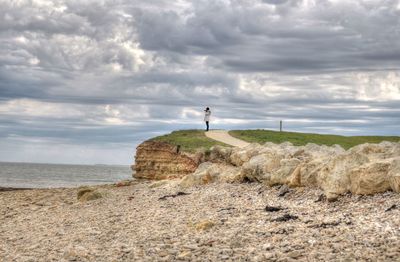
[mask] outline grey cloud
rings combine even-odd
[[[190,18],[186,19],[171,11],[167,12],[147,13],[146,16],[140,17],[138,26],[139,38],[143,48],[151,50],[168,50],[185,54],[207,55],[216,57],[221,65],[226,65],[230,70],[250,72],[254,71],[259,72],[300,70],[304,71],[333,70],[343,68],[372,67],[385,65],[399,67],[399,63],[394,63],[392,58],[385,56],[388,52],[399,53],[399,47],[394,43],[399,41],[399,34],[392,34],[400,25],[400,10],[396,11],[397,1],[387,1],[388,9],[379,8],[380,3],[366,5],[339,3],[335,5],[325,1],[317,2],[317,6],[305,10],[296,11],[301,1],[294,1],[289,5],[293,8],[292,13],[282,16],[274,11],[257,6],[253,8],[221,2],[207,3],[201,2],[195,5]],[[371,57],[380,57],[379,64],[366,65],[364,59]],[[388,36],[390,39],[389,46],[386,41]]]
[[[35,6],[34,2],[30,2],[26,1],[25,4],[23,2],[17,3],[11,1],[9,2],[5,1],[5,2],[0,3],[0,30],[10,30],[23,32],[26,31],[50,33],[54,34],[58,33],[63,34],[81,34],[88,30],[90,26],[84,18],[76,14],[72,13],[57,12],[52,8],[47,8]]]
[[[52,83],[51,79],[46,79],[46,81],[42,81],[39,79],[25,74],[23,78],[22,75],[12,71],[13,70],[6,70],[0,67],[0,101],[5,100],[19,98],[23,97],[28,98],[34,98],[39,99],[42,97],[46,97],[47,90]]]
[[[279,5],[287,3],[289,0],[263,0],[264,4],[265,3],[276,5]]]

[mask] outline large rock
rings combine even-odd
[[[251,181],[256,181],[260,182],[269,183],[271,179],[272,173],[280,167],[280,162],[284,156],[279,154],[267,153],[262,153],[264,154],[254,156],[248,161],[243,164],[241,169],[243,178],[244,176]]]
[[[299,186],[317,186],[317,176],[322,165],[327,162],[327,159],[344,151],[341,147],[333,146],[335,147],[320,146],[313,144],[309,144],[303,147],[298,147],[294,146],[290,143],[284,143],[279,145],[271,143],[267,143],[260,149],[258,149],[259,154],[254,156],[248,161],[242,164],[242,171],[245,177],[251,180],[260,181],[272,186],[282,184],[287,184],[292,187]],[[255,151],[253,149],[251,153]]]
[[[142,178],[155,180],[179,178],[183,177],[188,174],[192,173],[198,168],[198,162],[194,156],[188,155],[179,151],[179,148],[168,143],[153,141],[147,141],[137,146],[134,169],[135,173],[132,175],[136,178]]]
[[[251,144],[244,148],[235,148],[230,155],[229,162],[235,166],[242,166],[245,162],[249,161],[252,157],[258,155],[262,149],[263,149],[261,145],[254,143],[255,144]]]
[[[300,185],[300,182],[290,182],[298,179],[299,170],[301,162],[299,159],[295,158],[285,158],[280,161],[279,169],[275,170],[271,175],[270,181],[267,183],[272,186],[277,185],[282,185],[286,184],[291,186]]]
[[[351,170],[350,177],[350,191],[354,194],[373,194],[377,193],[384,192],[390,189],[389,177],[388,174],[391,163],[387,161],[381,162],[368,163],[355,169]]]
[[[396,158],[392,161],[388,175],[389,179],[389,183],[392,190],[398,193],[400,193],[400,157]],[[399,153],[398,155],[400,155]]]
[[[299,175],[298,173],[299,179],[299,186],[317,187],[318,185],[317,179],[318,175],[321,171],[322,168],[327,164],[328,160],[323,158],[316,158],[318,159],[313,159],[307,162],[302,163],[302,164],[299,168]]]
[[[350,152],[345,154],[341,154],[333,158],[326,164],[320,169],[317,178],[316,177],[318,186],[322,188],[325,192],[326,197],[330,200],[335,200],[338,196],[350,191],[350,174],[351,170],[369,162],[369,159],[365,155],[357,153]]]
[[[211,147],[209,155],[206,159],[207,161],[222,162],[229,162],[229,160],[233,150],[231,147],[226,147],[218,145]]]
[[[396,190],[396,162],[392,159],[398,155],[398,143],[383,142],[379,144],[363,144],[352,148],[346,152],[342,153],[331,159],[320,170],[318,174],[317,181],[318,186],[324,190],[328,200],[333,200],[342,194],[348,192],[365,195],[383,192],[391,189]]]
[[[227,164],[206,162],[202,163],[194,173],[186,175],[181,181],[180,184],[183,187],[189,187],[197,185],[202,185],[211,183],[216,182],[232,182],[241,181],[242,179],[241,175],[240,168],[235,167]]]

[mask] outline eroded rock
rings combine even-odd
[[[188,187],[196,185],[202,185],[211,183],[216,182],[230,182],[241,181],[241,175],[240,168],[235,167],[230,165],[217,163],[206,162],[201,164],[195,172],[184,177],[180,183],[181,187]]]
[[[277,144],[268,143],[264,145],[252,144],[245,148],[237,148],[224,150],[222,146],[213,149],[214,154],[213,163],[209,162],[201,164],[195,172],[184,177],[180,184],[187,187],[215,182],[239,182],[247,180],[260,182],[270,186],[279,185],[286,185],[290,187],[317,187],[323,189],[327,201],[335,201],[340,195],[350,192],[354,194],[368,195],[391,190],[400,192],[400,148],[399,143],[383,142],[379,144],[363,144],[346,151],[338,145],[330,146],[311,144],[299,147],[295,146],[289,143]],[[220,156],[220,161],[215,161],[216,156]]]
[[[134,178],[142,178],[156,180],[179,178],[181,178],[190,173],[192,173],[197,169],[198,163],[194,157],[184,153],[180,152],[178,147],[172,145],[167,143],[154,141],[146,141],[137,147],[134,169],[135,169]]]
[[[244,148],[235,148],[232,152],[229,159],[231,164],[235,166],[241,166],[246,162],[247,162],[254,156],[258,155],[261,152],[259,151],[263,148],[259,144],[253,143]]]
[[[400,193],[400,157],[399,157],[395,159],[394,159],[391,164],[388,176],[389,182],[391,189],[395,192]]]

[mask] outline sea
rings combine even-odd
[[[78,165],[56,164],[21,163],[16,163],[0,162],[0,188],[47,188],[70,187],[74,187],[86,185],[96,185],[113,183],[121,180],[132,179],[132,171],[129,166],[103,165]]]

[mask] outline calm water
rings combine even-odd
[[[90,165],[74,165],[52,164],[15,163],[8,163],[0,162],[0,187],[36,188],[65,187],[74,187],[84,185],[90,185],[105,184],[132,178],[132,172],[129,166]]]

